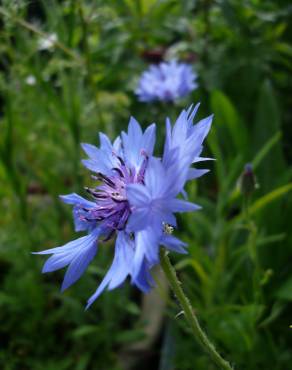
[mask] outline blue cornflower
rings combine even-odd
[[[63,246],[46,250],[38,253],[51,255],[43,267],[43,272],[51,272],[68,266],[62,285],[62,291],[79,279],[97,253],[98,245],[116,237],[114,258],[111,266],[98,288],[88,301],[88,308],[105,288],[111,290],[121,285],[129,275],[132,283],[144,292],[148,292],[154,283],[150,273],[151,268],[159,262],[159,251],[160,245],[179,253],[186,253],[186,244],[171,234],[176,225],[175,213],[194,211],[201,207],[177,196],[184,191],[185,182],[202,175],[207,171],[191,168],[192,164],[207,159],[200,157],[203,141],[210,128],[212,117],[208,117],[195,124],[193,122],[198,106],[183,110],[172,128],[169,119],[166,123],[166,140],[162,158],[153,157],[156,127],[154,123],[143,132],[139,124],[134,118],[130,119],[127,133],[123,132],[112,144],[106,135],[100,133],[100,148],[87,144],[81,145],[89,158],[83,161],[83,165],[96,174],[92,177],[99,183],[93,188],[84,188],[92,199],[88,200],[74,193],[60,197],[64,202],[73,205],[73,214],[76,231],[86,231],[87,235],[70,242]]]
[[[175,101],[189,94],[193,90],[197,88],[197,84],[195,81],[197,76],[193,71],[191,65],[184,63],[179,63],[174,60],[167,62],[163,62],[157,65],[151,65],[148,70],[142,73],[138,86],[135,92],[141,102],[149,102],[157,100],[160,101]]]

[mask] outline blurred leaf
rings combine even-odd
[[[292,190],[292,183],[283,186],[275,189],[257,200],[250,206],[249,210],[249,214],[251,215],[255,214],[279,198],[283,196]],[[244,217],[245,216],[241,213],[232,219],[232,223],[236,222]],[[235,197],[239,194],[233,192],[233,196]]]
[[[157,0],[137,0],[139,4],[140,10],[142,14],[142,15],[146,15],[158,2]]]
[[[138,16],[139,2],[134,0],[123,0],[123,1],[128,8],[132,14],[133,15],[137,17]]]
[[[78,328],[72,333],[73,337],[77,338],[85,336],[90,335],[96,334],[100,329],[99,330],[98,326],[92,325],[85,325]]]
[[[136,329],[132,329],[130,330],[121,330],[116,336],[116,340],[118,343],[122,343],[137,342],[143,339],[144,339],[145,335],[143,331],[141,330]]]
[[[165,329],[162,348],[160,358],[159,369],[157,370],[174,370],[175,368],[174,358],[175,352],[175,339],[171,323],[167,323],[166,329]]]
[[[276,132],[265,144],[259,151],[254,158],[252,162],[253,168],[254,170],[258,167],[265,157],[270,151],[273,147],[275,145],[278,143],[282,136],[281,132]]]
[[[292,190],[292,183],[288,183],[290,184],[285,185],[274,190],[264,196],[260,198],[251,205],[250,210],[250,214],[254,214],[256,213],[264,207],[266,206],[277,199],[283,196]]]
[[[207,284],[211,281],[210,280],[209,277],[204,269],[197,260],[193,259],[187,259],[189,258],[185,259],[184,259],[177,264],[176,265],[176,269],[178,270],[182,269],[187,266],[192,266],[192,267],[195,271],[202,282],[202,283]]]
[[[259,327],[266,327],[276,320],[281,314],[283,311],[286,305],[281,302],[275,302],[275,304],[273,306],[269,316],[265,318],[264,319],[259,325]],[[292,279],[291,281],[291,289],[292,287]],[[292,299],[292,295],[291,293],[291,297]]]
[[[292,300],[292,277],[291,277],[287,279],[278,289],[275,295],[279,298],[290,301]]]
[[[219,134],[222,127],[224,130],[222,136],[228,132],[231,138],[231,143],[228,143],[235,146],[235,153],[240,152],[241,154],[246,152],[247,144],[247,134],[246,127],[242,123],[238,114],[235,108],[230,100],[223,92],[218,90],[211,91],[211,108],[214,113],[215,119],[213,127],[214,130],[218,130]]]
[[[127,302],[126,306],[123,308],[128,312],[133,315],[137,316],[141,314],[141,311],[138,305],[134,302],[130,301],[131,302]]]
[[[288,56],[288,57],[292,57],[292,45],[289,44],[284,42],[280,42],[276,43],[276,46],[275,46],[278,51]]]
[[[242,354],[247,353],[253,348],[253,344],[256,339],[255,334],[256,324],[263,311],[264,307],[260,305],[252,304],[244,306],[233,312],[225,311],[219,313],[213,314],[209,321],[213,324],[213,331],[215,328],[217,338],[224,343],[224,344],[231,352],[241,352]]]
[[[281,234],[270,235],[265,237],[259,238],[257,243],[260,247],[260,245],[265,245],[270,243],[274,243],[282,241],[285,239],[286,235],[285,233],[281,233]]]
[[[90,360],[90,354],[88,353],[83,353],[78,359],[75,370],[84,370],[88,369],[88,367]]]
[[[258,102],[255,122],[253,130],[253,148],[255,153],[260,151],[272,137],[276,137],[281,128],[280,121],[280,116],[276,100],[273,89],[269,81],[265,81],[261,87]],[[265,160],[258,169],[257,172],[259,179],[262,193],[272,186],[278,184],[284,171],[285,173],[285,164],[283,156],[281,144],[280,142],[273,143],[273,151],[268,154],[265,154]]]

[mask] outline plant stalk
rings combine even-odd
[[[213,362],[217,365],[219,369],[226,370],[233,370],[230,364],[225,360],[221,356],[217,351],[214,346],[210,341],[205,333],[202,329],[200,325],[192,307],[189,300],[182,289],[181,284],[177,277],[176,272],[170,261],[165,249],[161,249],[160,256],[161,265],[164,272],[174,293],[176,296],[184,313],[185,317],[188,322],[195,337],[205,352],[209,355]]]

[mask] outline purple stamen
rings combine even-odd
[[[102,182],[102,184],[93,189],[86,187],[85,189],[93,198],[96,206],[92,208],[80,207],[80,220],[91,222],[98,222],[104,229],[105,237],[104,241],[110,240],[117,230],[123,230],[131,213],[130,206],[127,199],[125,189],[127,184],[134,183],[143,183],[144,179],[144,176],[148,161],[147,153],[142,150],[140,154],[146,156],[138,173],[133,169],[128,168],[122,158],[114,154],[120,163],[119,166],[112,168],[114,175],[110,177],[101,173],[97,174],[94,179]]]
[[[113,168],[113,170],[117,172],[120,176],[120,177],[124,177],[124,175],[122,171],[118,168]]]

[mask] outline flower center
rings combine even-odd
[[[96,180],[101,182],[101,185],[94,188],[84,188],[92,197],[96,205],[94,208],[82,208],[83,214],[80,216],[88,222],[96,223],[100,223],[105,232],[105,240],[109,240],[114,235],[115,231],[122,230],[124,229],[131,212],[130,206],[126,196],[126,185],[132,183],[143,183],[145,170],[147,165],[147,155],[145,158],[138,173],[135,173],[135,170],[129,169],[125,164],[122,158],[118,157],[120,163],[118,167],[112,168],[112,175],[108,176],[100,173],[93,177]]]

